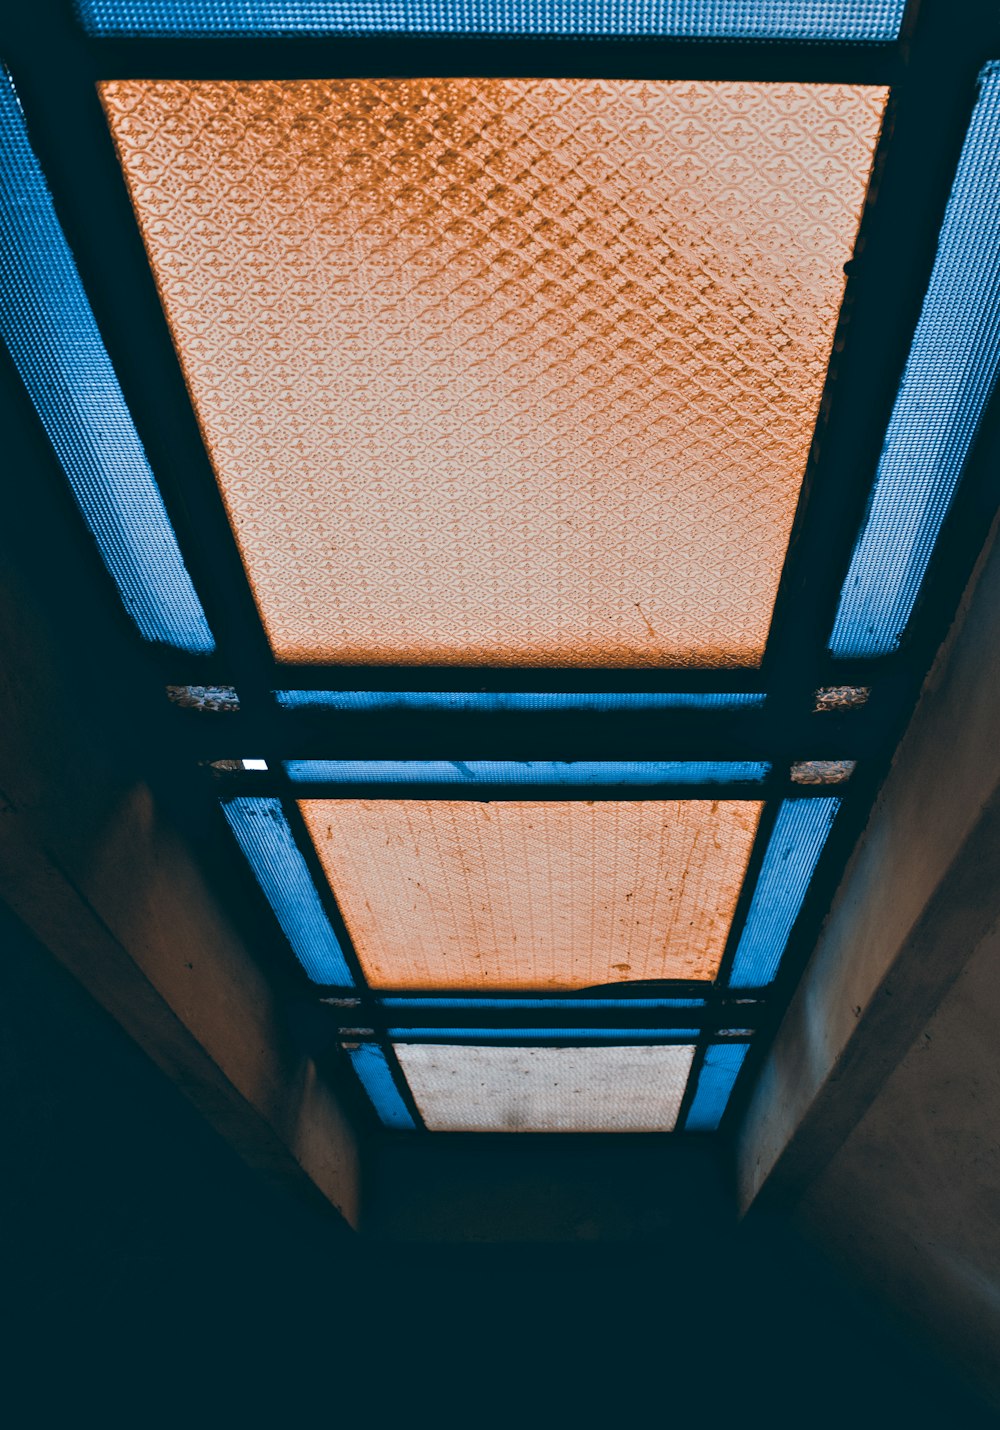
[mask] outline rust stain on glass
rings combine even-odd
[[[650,979],[713,979],[718,969],[763,806],[755,801],[512,802],[349,800],[303,800],[299,806],[370,985],[384,989],[570,989]]]
[[[682,82],[429,79],[277,82],[112,81],[100,90],[182,365],[268,636],[278,660],[309,662],[725,667],[759,665],[808,453],[886,92],[870,86]]]

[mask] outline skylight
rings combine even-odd
[[[926,205],[920,234],[879,197],[907,123],[903,105],[882,132],[903,6],[896,1],[552,5],[533,0],[351,1],[78,0],[100,98],[91,148],[134,223],[135,264],[158,288],[178,381],[149,451],[173,453],[170,417],[201,424],[205,470],[177,456],[161,494],[126,402],[138,376],[111,339],[141,318],[134,280],[122,272],[118,320],[101,333],[88,295],[103,221],[64,173],[51,194],[9,79],[0,83],[0,143],[11,163],[0,197],[0,251],[13,298],[0,322],[12,360],[164,690],[163,731],[172,758],[198,766],[204,819],[277,986],[306,999],[329,1037],[318,1075],[344,1079],[363,1115],[389,1133],[710,1133],[718,1129],[801,972],[929,657],[918,606],[960,477],[968,473],[996,365],[997,67],[984,70],[947,210]],[[861,413],[844,411],[844,391],[858,393],[857,311],[878,317],[881,282],[906,243],[916,332],[899,334],[899,363]],[[471,56],[503,41],[507,78],[468,78],[431,64],[457,33]],[[537,55],[605,55],[615,50],[615,77],[539,76]],[[826,440],[839,421],[872,429],[871,460],[852,472]],[[351,53],[338,73],[303,76],[290,58],[307,50],[325,64]],[[416,61],[366,71],[370,37]]]

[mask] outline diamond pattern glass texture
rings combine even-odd
[[[475,990],[570,989],[647,979],[712,979],[718,969],[762,808],[754,801],[463,802],[383,799],[302,801],[300,807],[370,985],[378,988]]]
[[[554,1132],[666,1132],[674,1129],[695,1050],[691,1046],[601,1047],[575,1048],[473,1047],[408,1044],[394,1048],[423,1120],[431,1131]]]
[[[542,666],[756,666],[762,657],[885,98],[883,88],[833,85],[452,79],[375,81],[227,82],[116,81],[102,85],[103,100],[203,432],[273,650],[283,661]]]

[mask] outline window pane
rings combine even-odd
[[[884,89],[860,86],[570,80],[422,79],[254,82],[113,81],[100,88],[187,379],[274,653],[284,661],[573,667],[756,666],[761,659],[811,440],[884,101]]]
[[[78,10],[89,33],[110,36],[137,35],[179,36],[368,33],[422,33],[599,35],[888,41],[897,36],[906,0],[693,0],[659,0],[652,5],[626,0],[448,0],[77,0]]]
[[[666,1132],[674,1129],[694,1053],[693,1046],[578,1048],[471,1047],[401,1044],[394,1048],[427,1128],[438,1131],[544,1132]]]
[[[762,807],[755,801],[463,802],[383,799],[303,801],[300,806],[370,984],[385,989],[558,990],[650,979],[712,979],[718,969]]]

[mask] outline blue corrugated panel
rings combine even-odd
[[[356,784],[553,785],[689,785],[761,782],[771,770],[769,764],[754,762],[530,762],[399,760],[286,760],[284,768],[291,781],[302,783]]]
[[[414,1130],[415,1123],[395,1083],[382,1048],[376,1043],[363,1043],[347,1047],[347,1052],[354,1070],[363,1086],[384,1126],[397,1130]]]
[[[713,1044],[708,1049],[700,1072],[697,1089],[685,1122],[685,1131],[712,1131],[716,1130],[726,1109],[732,1091],[748,1051],[747,1044]]]
[[[577,1040],[581,1045],[596,1044],[627,1045],[654,1042],[665,1043],[695,1039],[700,1035],[696,1029],[663,1029],[527,1028],[389,1028],[389,1037],[395,1041],[404,1042],[428,1041],[445,1044],[503,1042],[526,1045],[569,1039]]]
[[[769,840],[730,976],[730,987],[741,989],[767,986],[775,978],[788,937],[800,910],[810,881],[840,804],[834,797],[784,801],[781,807]]]
[[[613,713],[667,710],[721,710],[764,707],[765,697],[763,693],[648,693],[622,694],[600,693],[432,692],[332,691],[291,690],[274,692],[280,708],[291,710],[317,710],[339,712],[367,712],[401,710],[481,713],[506,712],[523,713],[553,712]]]
[[[222,803],[223,812],[269,903],[295,955],[310,979],[318,984],[347,988],[353,983],[342,949],[327,917],[305,861],[285,817],[279,800],[272,798],[237,798]]]
[[[1000,360],[1000,64],[993,63],[980,76],[980,92],[966,136],[940,236],[930,282],[888,428],[869,505],[844,583],[829,648],[837,657],[875,657],[896,650],[911,615],[933,550],[994,385]]]
[[[646,1010],[670,1008],[699,1008],[705,1006],[705,1000],[697,998],[654,998],[608,999],[574,998],[560,999],[526,998],[522,999],[506,998],[393,996],[381,998],[381,1002],[386,1008],[404,1011],[419,1011],[423,1009],[450,1009],[469,1012],[512,1009],[551,1010],[571,1008],[575,1011],[596,1010]]]
[[[210,653],[215,645],[159,492],[98,329],[39,164],[31,148],[23,116],[8,73],[0,69],[0,331],[125,606],[143,636],[192,653]]]
[[[78,11],[88,32],[108,36],[148,35],[169,36],[388,33],[535,34],[827,40],[840,41],[890,41],[898,35],[905,0],[77,0]]]

